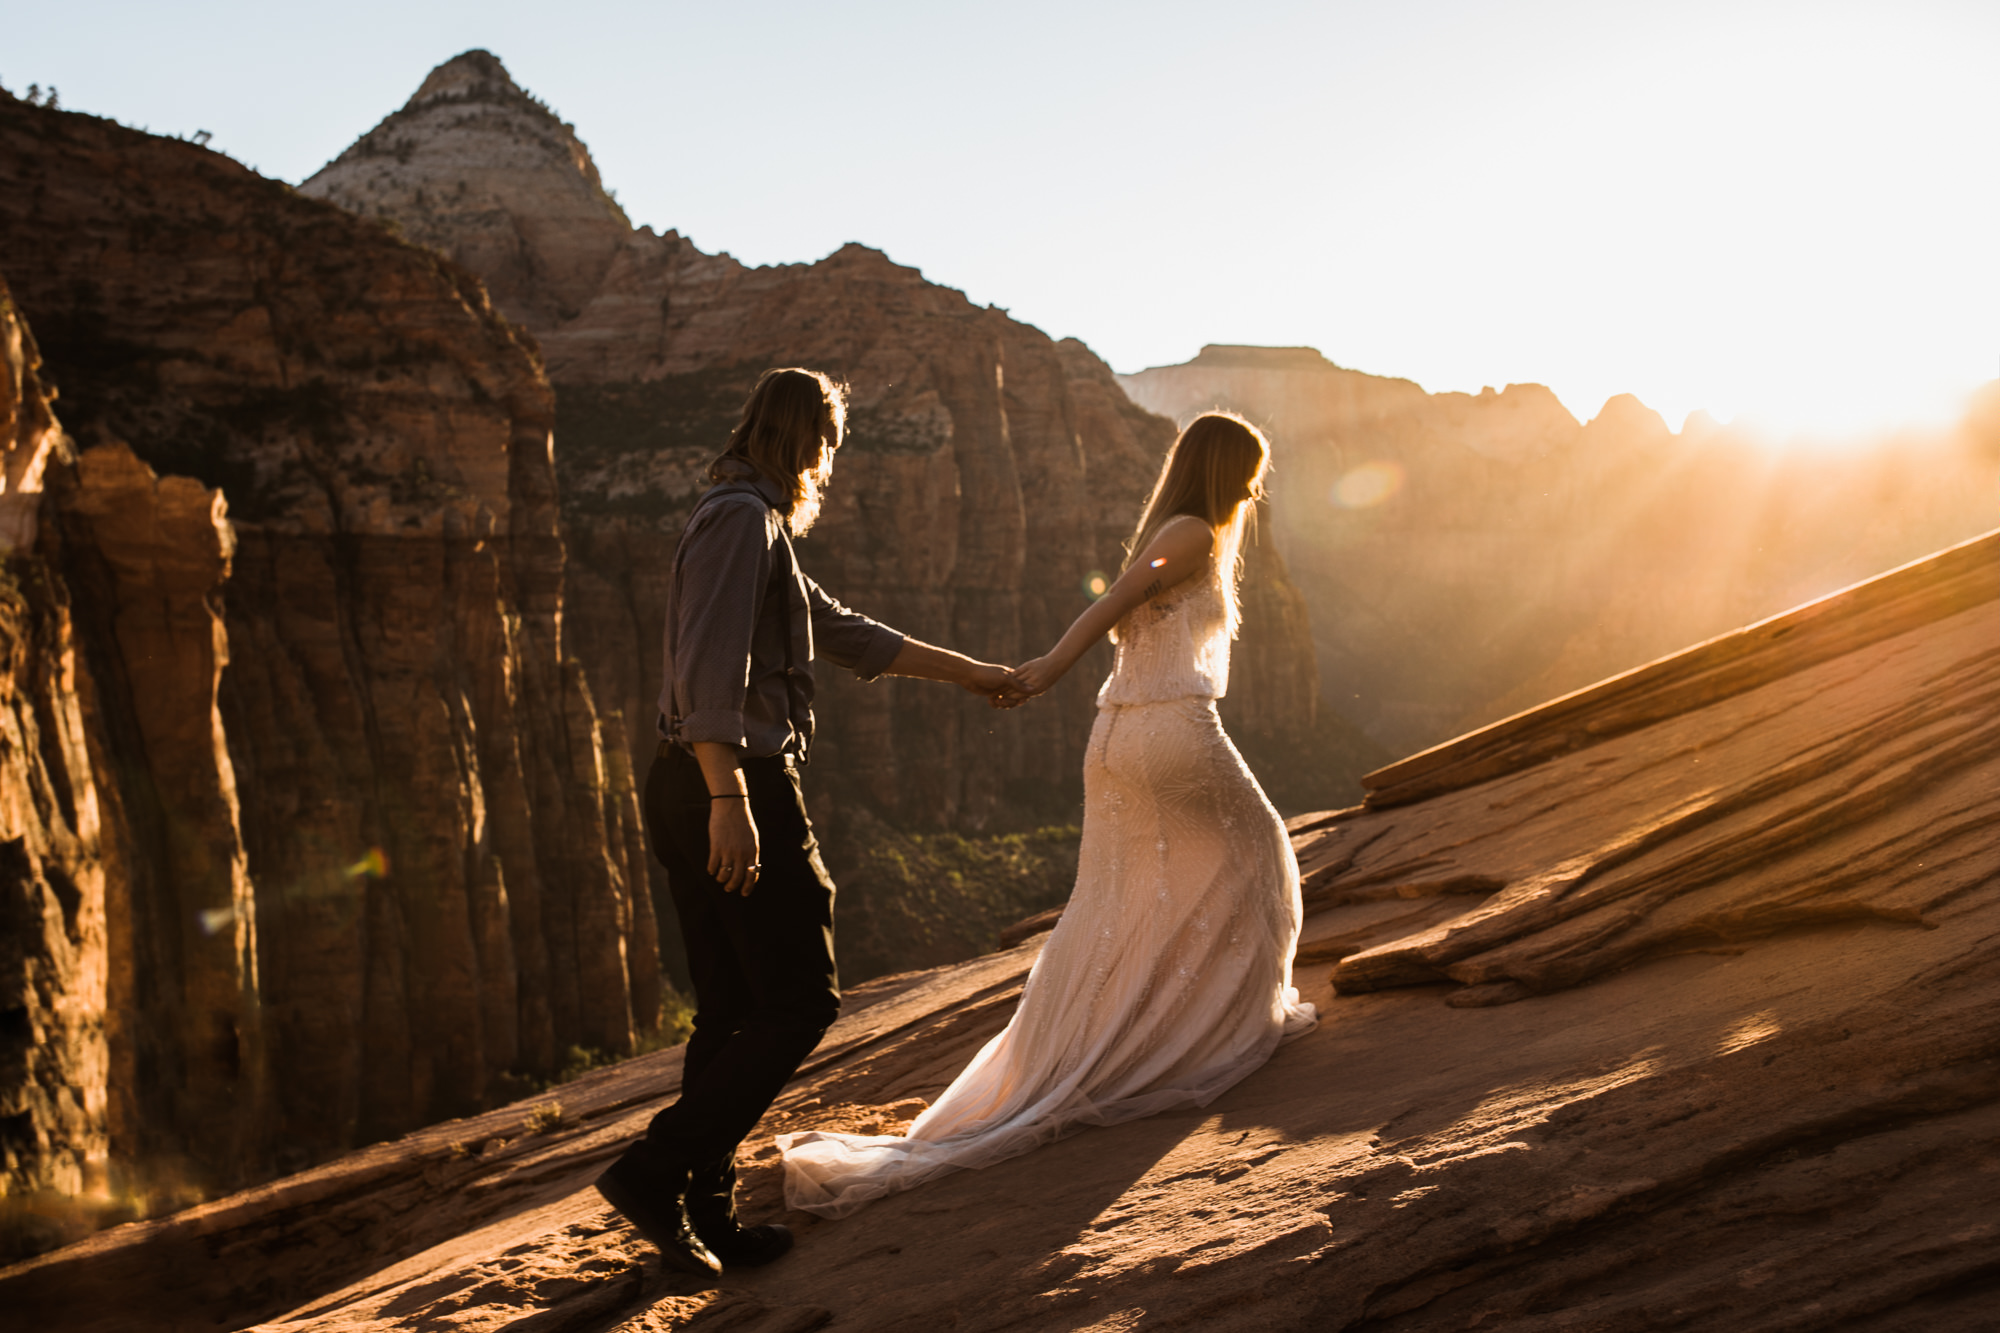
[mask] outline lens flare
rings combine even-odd
[[[1100,598],[1107,592],[1110,585],[1107,577],[1102,571],[1093,571],[1082,580],[1080,585],[1083,592],[1094,600]]]
[[[351,879],[365,876],[379,878],[388,874],[388,860],[381,847],[371,847],[366,854],[345,869],[346,876]]]
[[[1370,508],[1386,501],[1399,492],[1404,480],[1403,469],[1395,461],[1375,460],[1356,467],[1346,473],[1335,483],[1330,494],[1331,503],[1350,509]]]
[[[234,921],[236,914],[234,907],[224,907],[198,911],[198,920],[204,935],[213,936],[229,926]]]

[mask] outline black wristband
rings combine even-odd
[[[748,794],[743,792],[732,792],[734,793],[712,794],[708,797],[711,801],[729,799],[748,799]]]

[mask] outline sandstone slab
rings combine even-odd
[[[1935,616],[1887,637],[1543,763],[1384,809],[1354,809],[1294,821],[1313,908],[1296,976],[1324,1022],[1208,1108],[1080,1134],[1020,1159],[938,1180],[837,1224],[793,1215],[800,1247],[780,1265],[708,1284],[662,1272],[588,1188],[595,1171],[674,1089],[677,1055],[664,1052],[555,1092],[560,1118],[522,1106],[419,1134],[177,1217],[109,1233],[0,1274],[0,1300],[77,1328],[254,1326],[264,1330],[756,1328],[1547,1330],[1980,1330],[1991,1325],[1991,1181],[2000,1170],[2000,750],[1989,742],[2000,598],[1954,606],[1947,557],[1935,569]],[[781,1208],[772,1133],[809,1126],[888,1129],[908,1120],[1005,1021],[1040,942],[1036,936],[999,955],[866,987],[747,1146],[747,1206],[762,1216]],[[1715,664],[1697,648],[1679,666],[1693,676]]]

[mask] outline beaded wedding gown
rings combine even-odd
[[[1205,1105],[1266,1061],[1280,1041],[1310,1030],[1316,1013],[1289,982],[1302,913],[1297,866],[1283,824],[1221,727],[1214,701],[1226,691],[1230,643],[1219,576],[1193,576],[1130,612],[1118,625],[1115,667],[1102,689],[1085,759],[1085,807],[1078,875],[1071,899],[1031,972],[1015,1015],[902,1138],[813,1131],[782,1135],[787,1205],[829,1217],[847,1216],[873,1200],[956,1169],[981,1167],[1031,1150],[1086,1125],[1112,1125],[1177,1107]]]

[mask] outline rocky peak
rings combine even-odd
[[[469,101],[500,101],[523,99],[527,96],[514,81],[499,58],[487,51],[475,47],[435,67],[406,105],[405,110],[442,98]]]
[[[1673,433],[1659,413],[1646,405],[1634,395],[1625,392],[1609,398],[1598,413],[1585,427],[1587,437],[1611,437],[1629,445],[1656,445],[1665,443],[1673,438]]]
[[[496,56],[473,49],[437,66],[408,101],[301,186],[299,192],[383,221],[410,239],[449,253],[485,278],[498,307],[511,318],[538,330],[573,315],[598,287],[632,225],[604,186],[586,145],[545,103],[517,86]]]

